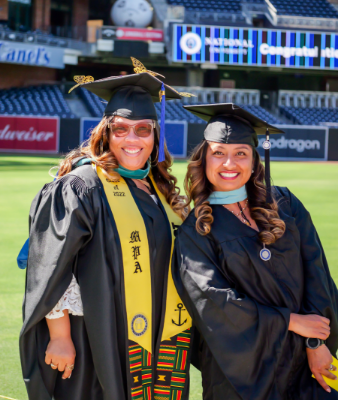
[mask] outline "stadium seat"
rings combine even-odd
[[[76,117],[71,111],[60,89],[57,85],[42,85],[40,86],[32,86],[24,88],[14,88],[7,90],[0,90],[0,114],[5,115],[25,115],[32,116],[36,115],[45,116],[58,116],[62,118],[74,118]]]
[[[338,11],[326,0],[304,0],[300,3],[299,0],[269,0],[277,10],[277,15],[286,15],[310,17],[329,18],[338,18]],[[241,0],[233,0],[229,1],[225,0],[199,0],[195,1],[189,0],[168,0],[168,4],[185,6],[188,11],[196,11],[227,12],[231,14],[241,14]],[[250,0],[250,3],[260,3],[264,4],[266,0]]]
[[[270,1],[277,11],[277,14],[282,16],[285,15],[305,17],[332,18],[338,18],[338,13],[336,9],[326,0],[302,0],[301,2],[298,0],[270,0]]]
[[[324,122],[331,122],[338,123],[338,109],[334,108],[330,108],[300,107],[293,107],[281,106],[280,109],[281,114],[282,114],[289,119],[295,124],[304,125],[320,125]]]

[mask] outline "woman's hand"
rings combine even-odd
[[[56,319],[46,319],[50,335],[50,341],[47,348],[45,360],[46,364],[51,365],[51,367],[65,373],[62,376],[63,379],[70,378],[74,367],[74,365],[76,354],[75,348],[71,336],[71,330],[70,321],[68,313],[68,310],[63,310],[64,316]]]
[[[310,369],[313,374],[318,382],[327,392],[331,392],[330,387],[326,383],[322,376],[323,375],[330,379],[335,380],[338,378],[330,372],[329,369],[333,360],[332,356],[327,346],[323,344],[314,350],[307,348],[306,350]],[[337,370],[335,366],[332,366],[332,370],[335,371]]]
[[[48,365],[52,364],[56,366],[51,368],[56,369],[62,372],[63,370],[64,372],[61,378],[65,379],[70,378],[72,373],[72,369],[74,365],[76,354],[75,348],[71,337],[62,337],[58,338],[51,339],[47,347],[45,361]]]
[[[289,331],[292,331],[303,337],[308,338],[316,338],[320,339],[325,340],[329,337],[330,333],[330,320],[324,317],[316,315],[304,315],[296,314],[292,313],[290,316]]]

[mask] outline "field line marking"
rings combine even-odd
[[[11,398],[0,395],[0,398],[4,399],[13,400],[17,400],[12,398]]]

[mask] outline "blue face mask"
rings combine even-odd
[[[211,194],[207,200],[208,200],[210,204],[217,205],[223,205],[236,203],[245,200],[247,197],[246,185],[238,189],[231,191],[216,191]]]

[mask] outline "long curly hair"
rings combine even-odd
[[[87,157],[93,159],[96,165],[102,168],[105,175],[114,181],[119,180],[120,176],[114,169],[118,168],[118,163],[116,158],[109,148],[109,141],[110,125],[113,121],[115,117],[104,117],[96,127],[92,130],[90,138],[81,146],[67,154],[65,158],[60,162],[58,178],[60,178],[73,170],[73,163],[76,158],[83,157]],[[154,147],[150,157],[151,165],[151,169],[154,179],[159,190],[164,195],[167,202],[173,210],[184,220],[190,210],[186,207],[182,207],[182,203],[186,203],[186,197],[180,195],[180,190],[177,186],[177,178],[171,174],[171,169],[173,160],[165,144],[165,160],[158,164],[159,144],[159,137],[160,129],[157,121],[155,121],[154,138]],[[103,153],[100,152],[100,143],[102,139],[103,145]]]
[[[272,204],[266,203],[266,187],[264,181],[265,171],[259,155],[256,149],[254,151],[254,171],[246,185],[248,196],[248,202],[250,210],[250,215],[260,229],[259,237],[262,242],[268,245],[273,243],[284,235],[286,227],[284,221],[279,218],[278,209],[278,204],[274,198]],[[200,235],[206,235],[210,233],[212,224],[214,220],[212,213],[212,208],[207,200],[213,190],[211,184],[207,178],[206,173],[206,156],[209,144],[205,139],[194,150],[192,154],[185,179],[185,189],[188,197],[187,204],[193,201],[195,206],[194,211],[196,219],[196,229]]]

